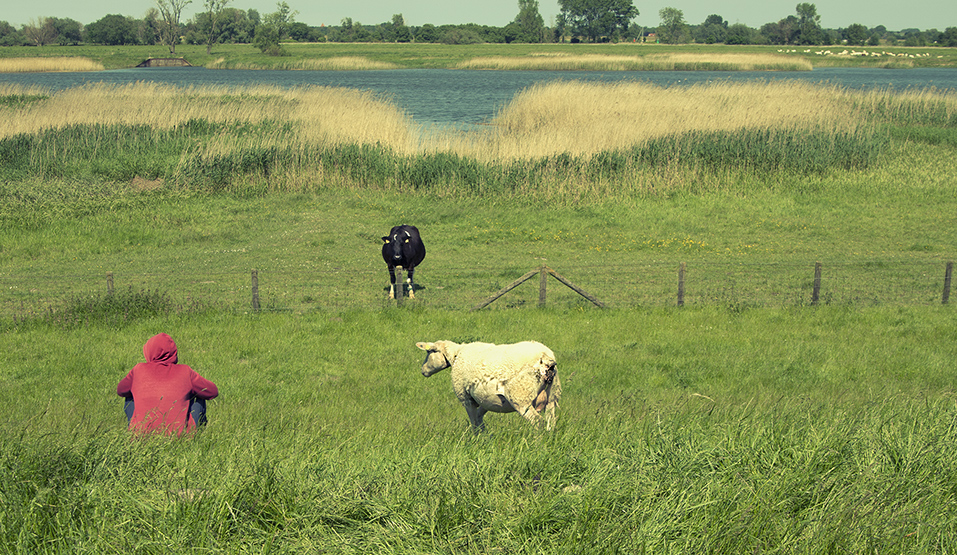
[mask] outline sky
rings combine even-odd
[[[901,2],[857,0],[633,0],[640,14],[635,21],[640,26],[655,27],[660,23],[659,10],[668,6],[681,10],[687,23],[700,24],[711,14],[720,15],[731,24],[743,23],[754,29],[796,13],[796,6],[803,1],[815,4],[823,28],[842,28],[857,22],[869,28],[881,25],[893,31],[910,28],[943,30],[949,27],[957,27],[957,0],[914,0]],[[339,24],[345,17],[368,26],[390,21],[393,15],[401,13],[407,25],[473,23],[503,27],[518,14],[518,0],[286,0],[290,8],[299,12],[295,20],[311,26]],[[150,7],[155,7],[155,0],[39,0],[24,1],[7,0],[0,8],[0,19],[17,27],[43,17],[70,18],[87,25],[111,13],[142,18]],[[262,15],[277,11],[277,0],[232,0],[229,6],[243,10],[256,9]],[[539,0],[539,10],[546,24],[551,25],[559,11],[557,0]],[[192,0],[183,13],[183,22],[202,10],[203,0]]]

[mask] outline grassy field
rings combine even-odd
[[[4,510],[0,519],[0,543],[7,552],[148,553],[188,548],[204,552],[489,553],[643,552],[739,553],[744,551],[950,553],[957,537],[953,449],[957,442],[953,360],[957,353],[952,309],[942,308],[821,307],[730,312],[722,308],[600,311],[530,310],[469,313],[415,309],[248,316],[217,314],[144,318],[120,327],[91,325],[74,330],[42,326],[0,335],[5,411],[0,452]],[[557,352],[564,391],[557,428],[551,434],[531,429],[516,415],[489,415],[487,436],[471,437],[464,411],[453,398],[447,372],[422,379],[415,341],[442,338],[500,341],[536,337]],[[140,358],[141,342],[158,330],[169,330],[180,344],[180,359],[219,384],[222,395],[210,404],[210,425],[189,440],[129,440],[114,384]]]
[[[38,88],[0,88],[0,404],[0,553],[153,553],[188,550],[216,553],[837,553],[953,553],[957,547],[955,324],[953,304],[940,304],[944,264],[957,258],[957,99],[937,91],[854,93],[800,84],[695,87],[673,95],[654,112],[644,109],[653,87],[603,88],[575,83],[526,91],[503,110],[485,133],[460,135],[422,128],[380,98],[338,89],[91,87],[55,93]],[[488,415],[488,434],[473,437],[445,373],[423,379],[415,341],[542,341],[556,352],[564,391],[554,432],[534,430],[516,415]],[[219,385],[221,396],[210,403],[210,425],[190,438],[130,440],[114,385],[141,357],[142,343],[162,330],[176,338],[182,361]],[[379,238],[395,223],[419,225],[429,252],[416,277],[423,288],[400,308],[387,301]],[[560,286],[550,286],[548,306],[537,309],[537,287],[520,288],[482,312],[468,308],[543,261],[607,303],[601,310]],[[809,307],[814,262],[825,263],[825,297]],[[688,262],[688,304],[675,307],[676,269]],[[258,269],[263,311],[250,310],[250,269]],[[637,118],[650,130],[639,136],[626,132]],[[114,275],[116,292],[105,295],[107,271]]]
[[[179,45],[175,56],[186,58],[192,65],[223,69],[374,69],[407,68],[552,69],[636,70],[698,69],[743,70],[758,69],[805,70],[811,67],[831,67],[835,66],[900,68],[957,66],[957,49],[929,47],[882,47],[853,49],[844,47],[784,48],[772,46],[614,44],[589,45],[583,44],[491,44],[469,45],[409,44],[290,43],[282,45],[288,56],[267,56],[251,45],[218,44],[208,55],[203,45]],[[29,47],[5,47],[0,50],[0,71],[34,71],[16,58],[86,58],[87,62],[109,69],[131,68],[150,57],[169,57],[168,49],[161,46],[45,46],[41,48]],[[63,60],[64,68],[74,67],[75,61]],[[868,56],[856,55],[865,50]]]

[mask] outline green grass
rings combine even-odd
[[[153,552],[186,547],[213,552],[321,552],[469,553],[664,552],[831,551],[917,553],[950,551],[957,523],[953,513],[954,394],[951,362],[957,354],[951,309],[823,307],[819,309],[766,309],[732,313],[722,309],[588,311],[498,311],[468,314],[424,310],[339,312],[307,315],[144,317],[117,328],[97,325],[76,329],[45,327],[0,335],[5,384],[0,397],[10,415],[1,429],[0,473],[4,502],[0,540],[4,551]],[[556,431],[536,432],[515,415],[489,415],[490,434],[473,438],[445,373],[426,380],[417,372],[422,358],[413,341],[442,338],[500,340],[536,337],[557,351],[564,392]],[[112,392],[115,382],[140,358],[140,343],[159,329],[169,331],[180,344],[181,359],[217,383],[223,395],[210,404],[211,424],[190,440],[128,440],[119,400]]]
[[[281,169],[291,160],[252,150],[197,161],[190,173],[169,162],[196,140],[236,131],[199,121],[168,131],[132,126],[93,126],[5,139],[0,150],[0,407],[0,553],[156,553],[187,550],[229,553],[754,553],[951,553],[957,547],[954,362],[957,358],[953,303],[940,304],[944,264],[957,258],[957,170],[950,114],[909,100],[872,116],[877,135],[858,139],[859,154],[817,169],[735,162],[760,149],[760,134],[731,134],[657,147],[682,153],[707,143],[703,157],[620,172],[631,153],[602,153],[592,162],[557,156],[538,166],[494,169],[455,156],[401,158],[368,146],[308,151],[333,170],[297,182]],[[488,415],[489,434],[473,437],[445,373],[424,380],[416,340],[511,342],[536,338],[556,351],[564,391],[555,432],[535,431],[516,415]],[[145,339],[163,330],[176,338],[182,361],[219,385],[221,396],[210,403],[210,425],[187,439],[130,439],[114,385],[138,361]],[[429,249],[416,281],[425,287],[399,309],[386,299],[380,237],[394,224],[417,224]],[[534,279],[480,312],[469,308],[543,261],[609,305],[600,310],[553,281],[542,309]],[[815,261],[825,264],[821,304],[809,307]],[[676,271],[686,261],[686,307],[675,308]],[[257,269],[263,311],[251,311],[251,269]],[[436,175],[410,188],[416,162]],[[492,188],[482,171],[499,172],[508,188]],[[574,187],[556,180],[557,168],[573,176]],[[806,149],[802,135],[789,144]]]

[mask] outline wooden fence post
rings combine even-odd
[[[815,267],[814,281],[811,302],[812,305],[817,305],[819,301],[820,290],[821,282],[822,264],[820,262],[816,262]]]
[[[400,266],[395,267],[396,281],[396,285],[394,288],[394,294],[396,306],[400,307],[403,305],[405,293],[405,289],[404,268]]]
[[[681,262],[679,266],[678,281],[678,289],[677,306],[680,307],[684,306],[685,281],[685,277],[686,263]]]
[[[258,312],[260,309],[259,291],[258,280],[258,271],[254,268],[251,273],[252,304],[253,311]]]
[[[944,287],[942,295],[942,304],[948,304],[951,286],[953,269],[953,262],[947,262],[945,269]]]
[[[107,294],[111,296],[114,292],[114,281],[112,272],[107,272],[106,276],[107,280]]]
[[[546,265],[543,263],[539,271],[540,275],[539,296],[539,307],[544,307],[546,303],[547,273]]]

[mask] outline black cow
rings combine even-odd
[[[408,225],[400,225],[392,228],[388,236],[383,237],[382,256],[388,266],[391,283],[389,295],[390,299],[395,298],[396,290],[395,267],[403,267],[408,273],[409,297],[414,299],[413,284],[414,269],[423,261],[426,251],[416,227]],[[398,295],[403,294],[400,288]]]

